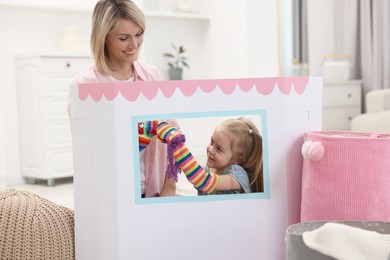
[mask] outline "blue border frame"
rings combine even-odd
[[[267,115],[266,110],[242,110],[238,111],[221,111],[205,112],[183,113],[167,114],[136,116],[131,117],[132,134],[134,165],[134,176],[135,204],[141,204],[171,203],[174,202],[195,202],[214,201],[231,200],[254,199],[270,199],[270,188],[268,146],[268,138]],[[260,193],[232,194],[205,195],[203,196],[173,196],[165,197],[141,198],[141,183],[139,171],[140,168],[139,161],[134,158],[139,158],[138,135],[138,122],[142,121],[164,119],[168,118],[172,119],[189,118],[215,117],[232,116],[243,116],[245,115],[259,115],[261,120],[261,131],[263,139],[263,168],[264,188],[264,192]]]

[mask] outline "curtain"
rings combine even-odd
[[[293,23],[292,21],[293,31],[293,58],[296,63],[303,64],[308,64],[308,51],[307,28],[307,0],[293,0],[292,5],[293,14],[292,15]]]
[[[363,82],[363,97],[369,90],[390,88],[390,0],[343,0],[341,1],[335,0],[335,17],[336,21],[335,26],[335,48],[336,52],[350,54],[352,67],[351,75],[353,79],[361,79]]]

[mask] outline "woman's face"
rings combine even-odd
[[[110,66],[115,67],[121,66],[125,64],[133,63],[136,59],[138,49],[141,45],[143,41],[144,33],[143,29],[134,22],[133,21],[120,18],[117,23],[114,29],[107,35],[106,40],[106,45],[110,62]]]
[[[234,154],[232,148],[232,136],[223,129],[224,128],[220,126],[215,129],[210,142],[207,148],[207,167],[216,169],[220,174],[223,169],[232,164],[237,162],[235,162]]]

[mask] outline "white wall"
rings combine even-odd
[[[213,57],[213,75],[217,78],[263,77],[278,76],[278,28],[277,1],[241,0],[216,0],[214,3],[212,31],[215,33],[212,43]]]
[[[209,61],[211,56],[210,39],[210,9],[213,3],[208,0],[194,0],[193,11],[201,15],[195,17],[182,13],[175,13],[178,15],[170,15],[177,10],[176,4],[177,0],[136,0],[137,4],[144,10],[146,17],[146,30],[144,44],[140,58],[146,62],[157,66],[164,79],[169,79],[167,60],[163,57],[163,53],[169,52],[173,51],[171,44],[172,43],[178,46],[182,45],[186,51],[185,55],[188,59],[190,69],[184,68],[183,75],[183,79],[198,79],[211,77],[212,71],[212,65]]]
[[[81,0],[83,1],[75,0],[65,0],[67,1],[59,0],[0,0],[0,5],[8,6],[27,7],[31,8],[32,7],[36,7],[40,8],[43,7],[53,9],[58,9],[71,11],[76,10],[91,10],[95,4],[96,0]]]
[[[245,18],[246,4],[247,1],[233,0],[226,1],[222,0],[217,0],[214,5],[213,14],[212,29],[214,36],[211,48],[213,49],[214,66],[213,71],[216,78],[234,78],[241,77],[247,72],[246,55],[245,56],[246,49],[246,37],[247,33],[246,20],[241,18]]]
[[[279,23],[278,18],[278,8],[277,1],[251,0],[247,2],[246,10],[247,16],[246,36],[247,42],[245,50],[242,54],[246,56],[247,70],[246,77],[262,77],[279,76],[279,52],[278,35],[279,31],[278,27]]]
[[[163,21],[153,18],[148,18],[148,29],[145,43],[143,57],[147,62],[157,65],[167,79],[167,66],[161,54],[165,48],[170,48],[169,44],[170,40],[185,44],[188,48],[190,57],[194,57],[191,66],[191,70],[185,71],[184,77],[188,79],[203,78],[269,77],[278,76],[279,70],[278,16],[277,1],[253,0],[217,0],[211,1],[207,0],[202,8],[209,9],[210,19],[199,22],[190,19],[179,22],[168,18]],[[49,8],[29,8],[17,6],[12,6],[11,1],[0,0],[0,32],[2,36],[0,43],[0,73],[3,85],[0,95],[0,108],[4,113],[0,115],[0,122],[3,126],[0,130],[0,145],[5,148],[0,153],[0,187],[1,185],[1,170],[6,173],[7,185],[23,182],[20,172],[19,149],[18,110],[14,56],[19,53],[44,52],[59,51],[59,42],[64,28],[70,26],[76,26],[81,28],[87,44],[89,40],[90,24],[92,9],[87,8],[94,0],[83,1],[78,11],[74,7],[61,7],[62,10],[52,8],[54,3],[63,1],[38,1],[46,4]],[[334,1],[309,0],[310,16],[309,38],[311,70],[311,75],[319,75],[320,69],[320,61],[324,53],[333,52],[333,33],[332,10]],[[35,3],[31,0],[17,0],[18,5],[28,2]],[[185,33],[177,33],[177,28],[182,31],[188,27],[193,28]],[[71,0],[70,5],[77,5],[77,0]]]
[[[310,75],[315,76],[322,76],[322,60],[324,55],[335,52],[335,37],[334,33],[335,29],[334,14],[334,10],[335,0],[308,0],[308,28],[309,62],[309,71]]]
[[[6,178],[5,180],[6,174],[6,155],[5,134],[5,127],[4,123],[5,121],[4,116],[5,106],[3,102],[2,103],[3,97],[3,90],[4,92],[3,85],[3,77],[1,73],[0,74],[0,188],[4,187],[6,183]]]
[[[210,77],[212,73],[211,68],[211,63],[207,61],[210,59],[211,52],[208,40],[204,38],[208,36],[209,24],[209,20],[186,19],[166,18],[154,17],[147,17],[147,25],[144,42],[143,50],[140,58],[146,62],[157,66],[164,79],[169,79],[167,60],[163,57],[163,53],[172,51],[171,42],[178,46],[183,45],[186,50],[185,55],[189,59],[188,61],[190,69],[184,68],[183,73],[183,79],[198,79]]]

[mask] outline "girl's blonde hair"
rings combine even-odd
[[[262,144],[262,137],[259,131],[254,123],[249,119],[244,117],[240,117],[236,119],[230,119],[223,121],[222,126],[233,136],[232,143],[232,149],[235,155],[239,159],[239,164],[247,171],[249,178],[252,192],[264,192],[263,175],[263,167]]]
[[[121,18],[132,21],[138,25],[145,32],[145,18],[143,13],[139,7],[135,3],[130,0],[99,0],[94,7],[92,18],[92,27],[90,41],[91,50],[94,58],[96,67],[102,72],[109,74],[111,73],[108,63],[109,59],[106,44],[105,44],[107,35],[115,28],[117,21]],[[141,48],[139,47],[136,55],[137,59]]]

